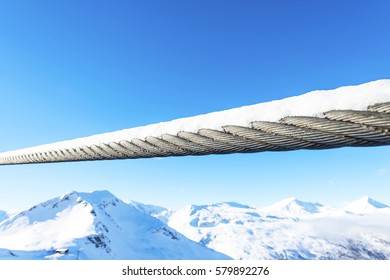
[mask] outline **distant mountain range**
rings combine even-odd
[[[132,201],[125,203],[107,191],[97,191],[90,193],[82,193],[74,192],[42,203],[20,213],[9,215],[5,212],[0,211],[0,259],[230,259],[390,259],[390,207],[365,196],[341,209],[335,209],[316,203],[304,202],[294,198],[289,198],[264,208],[256,208],[234,202],[227,202],[208,205],[191,205],[175,211],[161,207]]]
[[[364,198],[350,204],[344,209],[332,209],[317,203],[302,202],[294,198],[289,198],[273,205],[259,209],[233,203],[223,203],[200,206],[191,205],[175,212],[168,218],[168,225],[193,240],[230,256],[235,259],[390,259],[390,208],[372,199]]]

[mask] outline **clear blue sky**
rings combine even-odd
[[[0,152],[138,126],[288,97],[317,89],[328,89],[390,77],[390,1],[231,1],[227,0],[165,1],[26,1],[0,1]],[[0,209],[26,207],[72,190],[85,191],[108,189],[121,198],[176,208],[191,203],[199,204],[224,201],[235,201],[256,206],[266,205],[290,196],[337,206],[366,194],[390,205],[390,147],[350,148],[322,151],[304,151],[173,158],[7,166],[0,166]]]

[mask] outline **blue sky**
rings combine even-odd
[[[317,89],[330,89],[345,85],[358,84],[378,79],[389,78],[390,52],[390,3],[386,1],[158,1],[21,1],[0,2],[0,152],[122,129],[284,98]],[[338,206],[348,201],[367,195],[390,205],[390,147],[371,148],[348,148],[324,151],[303,151],[173,158],[8,166],[0,166],[0,209],[26,207],[72,190],[85,191],[108,189],[121,198],[176,208],[191,203],[200,204],[224,201],[236,201],[256,206],[266,205],[291,196]]]

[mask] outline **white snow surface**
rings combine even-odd
[[[335,209],[316,203],[304,202],[294,198],[288,198],[265,208],[257,208],[233,202],[226,202],[207,205],[191,205],[175,211],[160,207],[132,201],[125,203],[107,191],[97,191],[90,193],[81,193],[75,192],[50,200],[19,213],[11,215],[0,223],[0,259],[225,259],[229,258],[250,260],[269,259],[390,259],[390,208],[386,205],[366,196],[353,202],[341,209]],[[70,249],[68,254],[55,253],[58,248]]]
[[[190,205],[175,212],[168,220],[168,225],[191,239],[217,251],[224,253],[235,259],[255,260],[262,259],[390,259],[390,212],[384,212],[382,204],[371,199],[365,197],[349,205],[359,205],[360,210],[370,207],[371,211],[361,211],[357,214],[341,209],[334,209],[323,206],[317,203],[303,202],[293,198],[286,199],[269,207],[259,209],[232,203],[224,203],[198,206]]]
[[[367,214],[380,211],[390,213],[390,207],[375,200],[367,196],[365,196],[361,198],[353,202],[352,202],[342,209],[345,211],[357,214]]]
[[[163,207],[153,205],[145,204],[131,200],[130,200],[126,202],[126,203],[149,215],[158,219],[165,223],[169,222],[168,221],[168,217],[174,212],[174,210],[165,208]]]
[[[286,216],[292,216],[310,214],[318,213],[326,209],[326,207],[318,203],[304,202],[297,199],[293,197],[282,200],[270,206],[265,207],[261,209],[261,212],[265,214],[268,213],[271,215]]]
[[[127,204],[117,198],[107,191],[96,191],[91,193],[79,193],[75,192],[50,200],[14,215],[0,223],[0,259],[230,259],[225,255],[200,245],[188,239],[159,220],[144,213],[133,206]],[[69,250],[68,254],[56,253],[56,249],[65,248]]]
[[[179,131],[196,132],[202,128],[221,130],[223,126],[230,125],[249,126],[252,121],[272,121],[277,122],[282,118],[288,116],[317,116],[321,117],[322,113],[332,110],[366,110],[368,106],[378,103],[390,102],[390,79],[383,79],[354,86],[346,86],[331,90],[318,90],[310,92],[297,96],[274,101],[217,112],[153,124],[145,126],[127,129],[59,142],[8,152],[0,153],[0,156],[6,156],[15,155],[15,152],[22,154],[47,151],[78,146],[106,143],[107,144],[112,141],[131,140],[135,138],[144,139],[149,136],[159,137],[164,134],[169,134],[176,135]]]

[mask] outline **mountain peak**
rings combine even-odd
[[[78,197],[87,199],[100,200],[111,199],[116,198],[112,193],[107,190],[94,190],[96,191],[88,192],[82,192],[74,191],[65,194],[60,197],[60,200],[67,200],[72,197]]]
[[[343,210],[345,211],[354,213],[359,214],[366,214],[371,213],[380,209],[389,208],[390,208],[389,206],[379,202],[373,199],[368,196],[363,196],[363,197],[348,204]]]
[[[221,207],[221,206],[237,208],[243,208],[248,209],[246,208],[251,208],[250,206],[242,204],[235,202],[229,201],[231,202],[223,202],[215,204],[211,204],[210,206],[214,206]]]
[[[323,205],[316,203],[307,202],[301,201],[294,197],[289,197],[291,198],[284,199],[270,206],[262,208],[262,211],[269,212],[281,212],[285,214],[307,214],[318,213]]]
[[[141,211],[134,206],[125,203],[106,190],[84,193],[75,191],[47,201],[15,215],[0,224],[0,248],[6,248],[10,250],[17,250],[14,256],[21,254],[28,255],[31,250],[36,259],[44,258],[97,259],[230,259],[226,255],[213,251],[190,240],[169,227],[159,220]],[[57,252],[57,248],[65,248],[68,253],[62,254]]]
[[[294,203],[298,203],[301,201],[299,200],[295,197],[290,197],[285,199],[284,199],[278,202],[277,203],[281,205],[283,204],[286,205]]]

